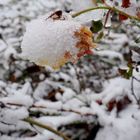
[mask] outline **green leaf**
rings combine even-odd
[[[133,68],[129,68],[128,70],[124,69],[118,69],[120,74],[122,74],[120,75],[127,79],[130,79],[132,76],[133,72]]]
[[[98,33],[101,29],[102,31],[103,25],[101,20],[100,20],[96,21],[92,21],[92,27],[90,28],[93,33]]]
[[[140,37],[138,39],[137,37],[134,41],[136,42],[134,43],[140,43]]]
[[[103,1],[101,0],[96,0],[96,3],[103,3]]]
[[[104,33],[102,32],[100,32],[95,41],[96,43],[100,42],[103,37],[104,37]]]

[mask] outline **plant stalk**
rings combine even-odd
[[[103,6],[99,7],[95,7],[86,9],[79,12],[73,14],[72,17],[74,18],[80,16],[82,14],[92,11],[101,9],[106,10],[110,10],[116,12],[125,16],[131,19],[132,19],[136,20],[140,22],[140,18],[139,17],[130,15],[125,12],[118,9],[114,7],[106,6]]]
[[[61,137],[65,140],[72,140],[66,136],[62,133],[54,129],[49,126],[48,126],[45,124],[39,123],[41,122],[36,121],[30,117],[23,119],[23,121],[27,122],[33,125],[35,125],[39,127],[43,128],[52,132],[60,137]]]

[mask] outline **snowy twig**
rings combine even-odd
[[[54,129],[49,126],[48,127],[45,123],[45,125],[37,121],[36,121],[30,117],[26,118],[22,120],[31,124],[34,125],[35,125],[39,127],[43,128],[52,132],[57,135],[61,137],[65,140],[71,140],[69,138],[62,133]]]
[[[61,110],[57,110],[57,112],[68,112],[72,113],[70,112],[81,115],[82,116],[87,116],[92,115],[90,116],[94,116],[97,114],[90,112],[83,112],[85,113],[78,111],[80,110],[66,109],[59,109]],[[28,111],[35,114],[40,113],[42,113],[44,115],[49,115],[47,114],[46,114],[40,111],[41,112],[37,111],[39,112],[34,111],[30,111],[30,110]],[[42,106],[33,106],[36,108],[46,108],[48,107]],[[80,100],[81,101],[84,103],[86,103],[84,101]],[[78,97],[77,99],[79,99]]]
[[[138,105],[139,105],[139,101],[140,102],[136,95],[135,96],[134,87],[134,79],[135,79],[132,75],[131,84],[131,90],[132,94],[134,97]]]
[[[111,10],[109,10],[106,15],[105,22],[104,23],[104,27],[106,27],[106,24],[109,18],[109,16],[111,12]]]
[[[116,12],[129,18],[132,19],[136,20],[140,22],[140,18],[139,17],[130,15],[125,12],[114,7],[106,6],[103,6],[99,7],[95,7],[86,9],[76,13],[71,16],[74,18],[81,15],[82,14],[95,10],[103,9],[104,10],[110,10]]]
[[[23,104],[11,103],[5,103],[8,105],[22,107],[20,106],[25,106]]]
[[[132,78],[134,79],[138,82],[140,82],[140,80],[135,77]]]
[[[93,116],[97,116],[96,115],[95,113],[87,112],[84,113],[76,110],[67,110],[63,109],[60,111],[70,112],[78,114],[82,116],[91,116],[89,115]]]
[[[9,123],[2,121],[0,121],[0,123],[4,124],[5,125],[12,125],[17,126],[14,124]]]

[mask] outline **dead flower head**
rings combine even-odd
[[[66,14],[61,11],[57,11],[53,13],[46,17],[42,17],[38,19],[31,21],[27,27],[26,32],[23,38],[23,41],[21,47],[22,51],[22,55],[27,59],[41,66],[46,66],[46,65],[50,66],[54,69],[58,69],[59,68],[63,65],[68,62],[75,62],[81,57],[87,54],[91,53],[91,49],[95,47],[95,45],[92,40],[92,33],[89,29],[88,27],[82,25],[78,22],[74,21],[71,17],[71,16]]]

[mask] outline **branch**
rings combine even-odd
[[[135,99],[138,105],[140,105],[139,102],[139,100],[135,94],[134,89],[134,79],[135,79],[132,75],[131,84],[131,92]]]
[[[140,18],[136,17],[138,16],[133,16],[128,14],[125,12],[118,9],[114,7],[106,6],[103,6],[99,7],[95,7],[86,9],[76,13],[71,16],[74,18],[81,15],[82,14],[95,10],[103,9],[106,10],[111,10],[118,13],[123,15],[131,19],[132,19],[136,20],[140,22]]]
[[[30,117],[26,118],[22,120],[31,124],[34,125],[35,125],[39,127],[43,128],[52,132],[57,135],[61,137],[65,140],[71,140],[69,138],[62,133],[54,129],[49,126],[48,127],[45,123],[45,125],[37,121],[36,121]]]
[[[134,79],[138,82],[140,82],[140,80],[133,76]]]

